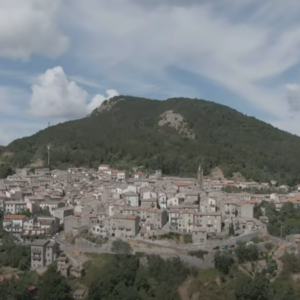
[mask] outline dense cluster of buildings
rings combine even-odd
[[[98,170],[79,168],[71,168],[65,171],[61,170],[36,169],[34,174],[30,173],[28,169],[17,170],[16,174],[9,177],[0,184],[0,208],[4,211],[3,228],[11,234],[25,240],[32,240],[50,238],[60,230],[78,235],[83,231],[88,231],[95,236],[127,238],[148,238],[171,231],[191,235],[194,243],[205,243],[207,238],[224,233],[231,223],[235,226],[236,231],[245,232],[265,228],[266,218],[259,220],[253,219],[253,207],[263,201],[273,201],[278,209],[287,201],[291,202],[298,206],[300,202],[300,196],[299,192],[281,194],[279,188],[278,193],[261,195],[242,192],[244,188],[264,188],[268,185],[249,182],[216,181],[204,179],[200,165],[196,178],[163,177],[160,170],[149,176],[141,172],[132,173],[111,169],[109,165],[100,165]],[[240,188],[241,193],[225,193],[222,188],[233,185]],[[49,243],[39,247],[45,249],[46,256],[41,261],[47,260],[47,249],[52,247]]]

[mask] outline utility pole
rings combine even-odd
[[[50,145],[47,146],[48,152],[48,168],[50,165]]]

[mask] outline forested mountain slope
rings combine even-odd
[[[16,140],[6,147],[6,151],[14,154],[5,157],[6,163],[16,167],[27,165],[40,158],[46,163],[47,159],[47,145],[51,143],[51,166],[57,168],[72,166],[79,166],[96,167],[99,163],[106,162],[117,168],[129,168],[133,166],[143,166],[146,170],[162,169],[163,174],[195,176],[198,164],[202,164],[207,175],[214,166],[221,167],[226,177],[230,177],[233,172],[241,172],[246,178],[258,181],[265,181],[273,179],[291,185],[300,182],[300,138],[296,136],[275,128],[270,125],[225,106],[208,101],[183,98],[175,98],[162,101],[152,100],[127,96],[119,96],[105,102],[88,117],[78,120],[66,122],[43,130],[32,136]]]

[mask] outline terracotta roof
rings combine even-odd
[[[248,203],[253,204],[260,204],[260,201],[258,200],[251,200],[249,201],[248,202]]]
[[[18,215],[14,214],[12,215],[7,215],[4,217],[4,221],[9,220],[17,219],[21,220],[26,218],[26,216],[24,215]]]
[[[192,184],[187,183],[179,182],[178,183],[174,183],[175,186],[182,187],[187,187],[191,185]]]

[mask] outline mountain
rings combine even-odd
[[[281,183],[292,185],[300,182],[300,138],[296,136],[275,128],[270,125],[225,106],[204,100],[181,98],[174,98],[162,101],[126,96],[118,96],[106,101],[88,116],[82,119],[63,123],[43,130],[32,136],[16,140],[6,147],[5,151],[10,154],[0,158],[4,163],[17,167],[28,165],[40,160],[47,162],[47,145],[51,144],[51,166],[57,168],[65,168],[69,166],[79,166],[96,167],[100,163],[107,163],[116,168],[127,168],[140,166],[148,170],[162,169],[164,174],[177,175],[195,176],[198,165],[202,164],[206,174],[210,174],[211,169],[217,166],[223,170],[225,177],[230,178],[234,172],[239,172],[246,178],[250,180],[261,181],[277,180]]]

